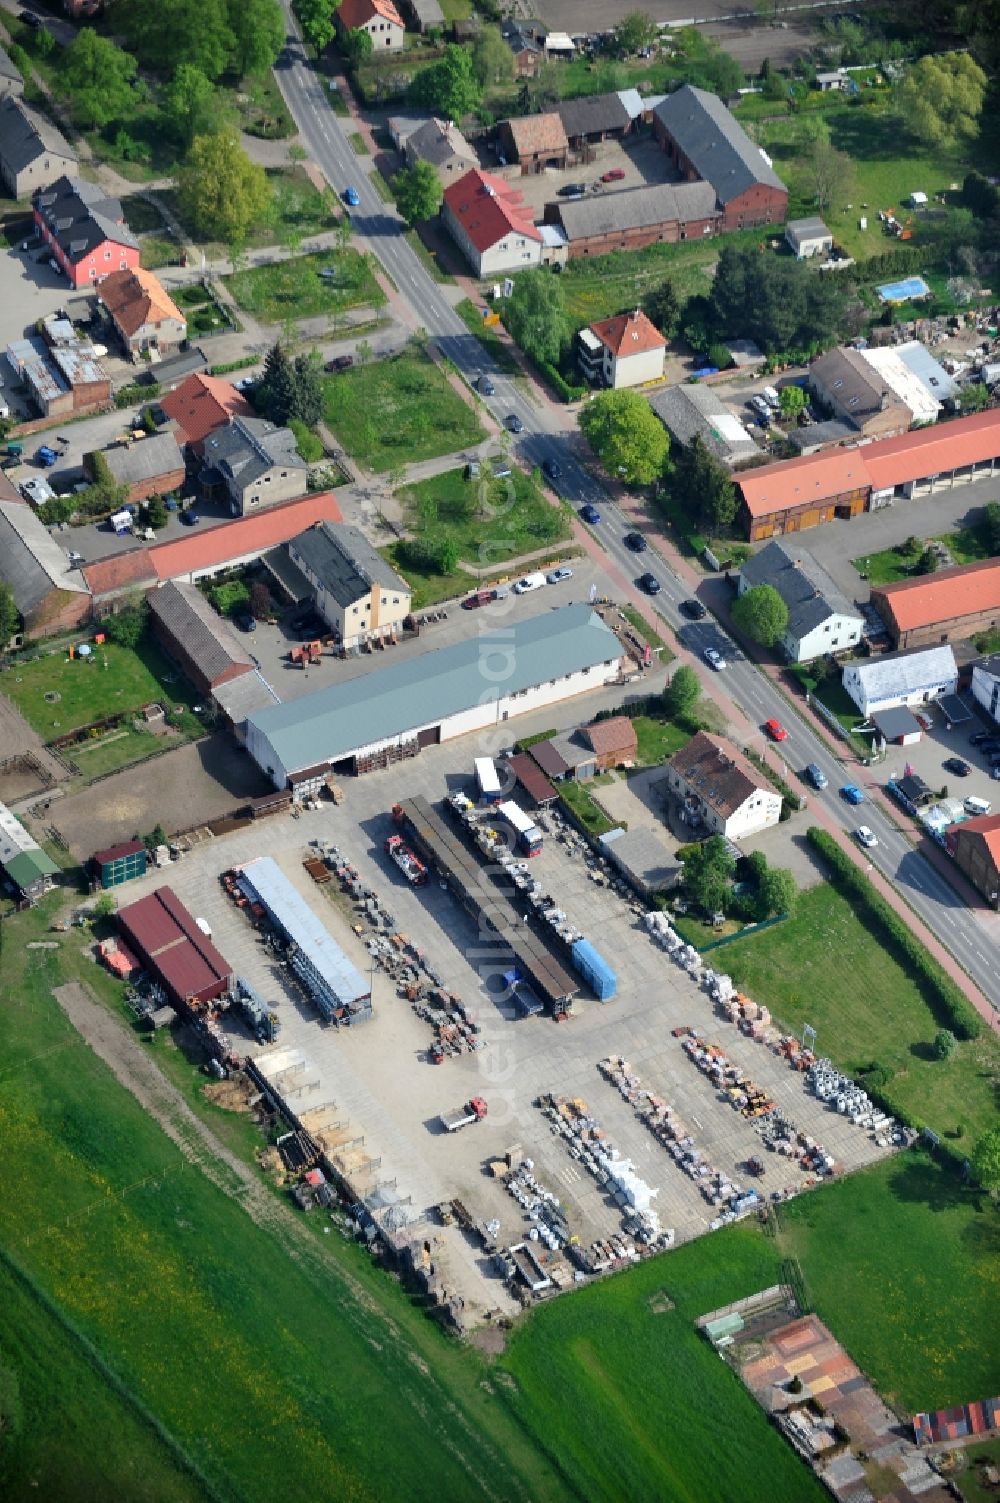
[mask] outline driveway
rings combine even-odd
[[[33,239],[28,252],[21,252],[21,241],[0,254],[0,347],[5,351],[9,342],[23,338],[32,331],[36,321],[87,296],[74,290],[63,275],[52,270],[48,263],[48,257]],[[4,379],[8,390],[13,382],[8,378],[9,368],[4,360]]]

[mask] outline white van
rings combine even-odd
[[[780,407],[780,397],[776,388],[772,386],[765,386],[762,391],[762,395],[769,408],[777,411]]]
[[[516,581],[513,586],[514,593],[519,595],[533,591],[544,587],[546,583],[546,575],[542,572],[536,572],[524,576]]]
[[[964,799],[963,806],[966,812],[973,816],[984,816],[990,814],[992,806],[990,802],[982,798],[975,796],[970,796]]]

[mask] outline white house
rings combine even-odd
[[[933,647],[900,652],[846,665],[843,672],[843,687],[863,715],[868,716],[879,710],[900,706],[919,706],[956,691],[958,678],[957,666],[952,648],[946,644]]]
[[[808,662],[822,656],[846,651],[860,643],[864,618],[851,605],[824,568],[795,541],[773,541],[745,562],[739,573],[739,593],[744,595],[751,587],[767,584],[777,590],[788,609],[788,623],[779,645],[790,662]]]
[[[520,270],[541,264],[542,234],[531,218],[531,210],[523,203],[522,195],[507,182],[477,168],[470,171],[445,189],[441,215],[444,224],[479,278]]]
[[[802,219],[789,221],[785,228],[785,239],[797,259],[807,259],[817,255],[826,255],[833,249],[833,236],[823,221],[817,217]]]
[[[685,815],[695,829],[711,835],[719,834],[735,841],[749,837],[779,822],[782,797],[734,748],[705,732],[699,732],[666,763],[668,785],[683,802]]]
[[[353,30],[365,30],[371,38],[374,52],[403,49],[405,42],[405,27],[403,19],[392,0],[341,0],[341,5],[333,12],[340,36],[346,36]]]
[[[974,699],[984,709],[994,722],[1000,723],[1000,654],[995,654],[973,664],[971,686]]]
[[[578,357],[581,369],[588,380],[616,389],[639,386],[649,382],[662,380],[664,372],[666,340],[640,308],[593,324],[580,332]]]

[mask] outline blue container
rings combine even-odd
[[[571,948],[571,956],[574,967],[595,993],[600,1001],[612,1000],[617,994],[617,978],[616,974],[588,940],[582,939],[575,942]]]

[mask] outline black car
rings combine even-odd
[[[575,183],[577,184],[567,184],[558,189],[557,196],[568,198],[576,198],[584,196],[586,192],[586,184]]]
[[[634,552],[639,553],[645,552],[648,546],[647,541],[642,534],[633,531],[626,534],[623,539],[625,546]]]
[[[945,759],[942,765],[945,770],[959,777],[964,777],[968,776],[971,769],[968,763],[957,757],[950,757]]]
[[[492,397],[495,393],[495,386],[491,379],[486,375],[481,375],[476,383],[478,391],[483,395]]]
[[[238,624],[241,630],[248,633],[256,631],[256,622],[253,616],[248,613],[238,617]]]
[[[983,730],[974,733],[969,736],[969,743],[974,747],[978,747],[991,739],[990,732]]]
[[[511,433],[518,434],[523,432],[524,426],[523,422],[517,414],[510,414],[506,419],[506,426]]]
[[[180,519],[181,523],[190,527],[197,525],[200,521],[198,514],[190,510],[184,510],[181,514]]]
[[[561,476],[561,468],[557,461],[550,459],[546,459],[543,463],[542,467],[543,471],[548,478],[553,481],[558,480]]]
[[[1000,753],[1000,740],[990,737],[980,743],[978,748],[983,755],[992,755]]]
[[[704,618],[707,613],[706,608],[698,599],[691,598],[680,603],[680,609],[683,614],[693,620],[699,620]]]
[[[641,576],[638,582],[643,591],[651,596],[658,594],[661,589],[660,581],[651,573],[647,572]]]
[[[43,23],[41,18],[29,10],[21,10],[18,14],[18,18],[26,25],[33,29],[37,29],[42,27]]]

